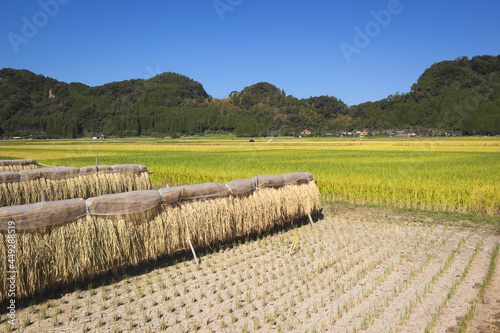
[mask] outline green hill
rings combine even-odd
[[[23,70],[6,69],[0,70],[0,134],[21,136],[50,137],[48,138],[87,136],[107,131],[115,135],[121,134],[136,135],[140,134],[142,116],[153,115],[161,112],[161,110],[178,107],[186,103],[200,103],[209,97],[201,84],[184,76],[173,73],[164,73],[147,80],[138,79],[111,83],[96,87],[92,87],[79,83],[68,84]],[[145,120],[142,126],[147,126]]]
[[[412,87],[410,93],[392,95],[380,101],[364,103],[350,108],[349,114],[354,117],[360,119],[360,126],[368,128],[435,128],[443,131],[460,130],[469,135],[480,134],[495,134],[500,132],[500,56],[476,56],[469,60],[465,57],[459,58],[453,61],[445,61],[434,64],[423,73]]]
[[[270,83],[262,82],[246,87],[241,92],[233,91],[225,99],[212,99],[200,83],[177,73],[162,73],[148,80],[136,79],[110,83],[100,86],[92,87],[79,83],[65,83],[27,71],[5,68],[0,71],[0,136],[6,138],[16,136],[42,138],[71,138],[95,135],[99,133],[116,136],[200,134],[211,132],[231,132],[241,136],[261,136],[273,134],[288,135],[297,135],[304,129],[311,130],[313,135],[324,135],[338,131],[351,131],[357,129],[368,129],[375,132],[385,129],[433,129],[443,131],[459,130],[466,134],[495,134],[500,132],[500,56],[478,56],[471,59],[465,57],[434,64],[421,75],[408,93],[391,95],[380,101],[364,103],[349,107],[340,99],[330,96],[321,96],[299,99],[289,95]]]

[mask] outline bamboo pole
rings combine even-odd
[[[308,216],[311,226],[315,225],[314,224],[313,220],[309,212],[308,215]]]
[[[200,262],[200,261],[196,254],[191,242],[190,238],[188,236],[188,242],[189,244],[193,255],[196,263],[199,264]]]

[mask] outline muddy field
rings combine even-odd
[[[401,216],[356,215],[328,213],[313,225],[304,225],[234,244],[228,244],[203,255],[199,265],[187,254],[179,258],[128,269],[117,283],[110,275],[90,281],[78,290],[69,292],[60,291],[43,300],[39,298],[17,312],[18,326],[9,327],[4,312],[1,317],[1,328],[29,332],[129,332],[249,332],[253,331],[302,332],[425,332],[457,332],[466,315],[473,312],[475,318],[468,324],[469,332],[494,332],[500,330],[500,278],[497,269],[482,301],[474,312],[469,309],[477,297],[489,268],[493,251],[500,239],[488,226],[473,227],[463,224],[438,223],[432,219],[416,220]]]

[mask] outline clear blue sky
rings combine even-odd
[[[0,4],[0,68],[7,67],[25,69],[66,82],[81,82],[92,86],[134,78],[148,78],[156,73],[171,71],[188,76],[202,83],[207,92],[215,98],[225,98],[230,92],[258,82],[267,81],[299,98],[323,95],[337,96],[349,105],[382,99],[396,92],[407,92],[423,71],[433,63],[465,56],[500,54],[500,0],[471,1],[451,0],[440,1],[420,0],[343,1],[321,0],[303,1],[265,0],[159,0],[143,1],[47,0],[35,1],[3,0]],[[381,15],[378,23],[371,11],[390,15]],[[356,29],[366,35],[356,40]]]

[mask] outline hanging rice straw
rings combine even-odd
[[[87,206],[87,215],[70,222],[55,226],[16,231],[16,254],[15,270],[17,271],[16,290],[18,297],[26,296],[44,288],[50,288],[59,283],[70,283],[82,280],[123,265],[135,265],[145,260],[155,259],[161,256],[173,254],[177,251],[189,249],[191,243],[194,248],[203,248],[222,242],[231,242],[237,237],[252,234],[260,234],[280,225],[289,224],[296,218],[302,218],[320,209],[320,194],[314,182],[299,185],[291,185],[278,188],[267,188],[242,196],[231,195],[209,199],[183,201],[173,204],[160,204],[156,207],[141,213],[113,216],[89,215]],[[0,300],[7,300],[7,271],[6,260],[0,260]],[[6,258],[8,251],[7,245],[8,235],[5,231],[0,233],[0,257]]]
[[[48,201],[62,200],[76,198],[86,198],[109,194],[140,190],[150,190],[152,186],[148,173],[144,166],[136,165],[136,169],[119,166],[116,171],[107,166],[98,166],[100,171],[96,174],[95,170],[96,166],[86,167],[80,169],[71,167],[55,167],[32,170],[26,170],[18,172],[0,172],[0,207],[41,202],[40,192],[45,189]]]
[[[38,167],[37,162],[33,159],[21,159],[17,160],[0,160],[0,172],[13,171],[19,171],[24,170],[35,169]]]

